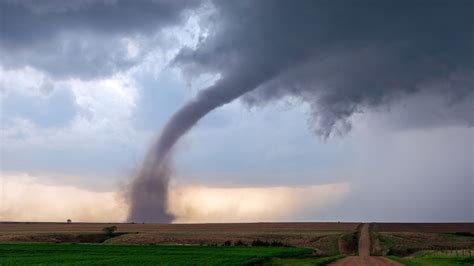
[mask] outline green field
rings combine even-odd
[[[19,244],[0,244],[0,265],[118,265],[231,265],[244,265],[267,262],[272,258],[304,257],[310,255],[313,251],[309,249],[289,247],[235,247],[213,246],[189,246],[127,245],[82,244],[17,243]]]
[[[456,266],[467,265],[469,266],[474,265],[474,257],[464,256],[453,256],[441,254],[440,252],[425,251],[417,253],[414,257],[405,257],[403,258],[395,256],[388,256],[388,258],[398,261],[408,266],[440,266],[451,265]]]

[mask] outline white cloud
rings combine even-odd
[[[180,223],[197,222],[242,222],[271,221],[296,221],[310,217],[315,220],[319,210],[330,207],[344,199],[351,187],[347,182],[314,186],[296,187],[209,187],[201,186],[175,187],[170,190],[169,205],[170,212],[177,216],[176,222]]]
[[[70,218],[74,221],[94,221],[98,222],[119,221],[123,220],[126,215],[127,211],[117,194],[113,192],[97,192],[89,191],[70,186],[62,186],[46,185],[25,174],[21,174],[13,176],[8,176],[2,175],[1,179],[0,212],[0,220],[5,221],[65,221]]]
[[[79,106],[91,113],[95,119],[106,120],[118,120],[129,119],[133,108],[135,108],[135,103],[137,96],[137,91],[132,82],[128,77],[118,75],[111,78],[88,81],[84,81],[76,79],[69,80],[61,84],[64,86],[71,88],[75,95]]]
[[[29,66],[26,66],[22,68],[14,69],[5,69],[0,65],[0,97],[4,97],[9,94],[15,92],[28,95],[29,96],[42,96],[48,91],[44,91],[44,85],[48,85],[51,81],[46,74],[33,68]]]
[[[2,142],[5,149],[13,149],[15,145],[26,145],[31,147],[31,145],[47,146],[52,148],[70,145],[77,145],[78,141],[85,145],[95,145],[105,139],[129,142],[135,133],[130,124],[131,115],[135,107],[135,103],[137,96],[137,92],[131,81],[124,77],[119,76],[112,78],[99,80],[85,81],[70,79],[56,82],[55,86],[72,91],[77,105],[80,108],[78,113],[67,127],[55,128],[43,128],[28,121],[28,118],[14,119],[12,123],[7,125],[3,124],[6,120],[2,120]],[[22,72],[27,81],[31,76],[27,72]],[[20,86],[17,88],[26,88]]]

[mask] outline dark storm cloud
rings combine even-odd
[[[55,76],[71,76],[87,78],[111,74],[130,67],[142,59],[143,52],[134,58],[127,58],[127,44],[120,38],[127,37],[138,41],[155,34],[158,30],[170,25],[176,25],[185,18],[184,11],[200,3],[196,1],[164,1],[128,1],[124,0],[110,1],[93,0],[85,1],[69,1],[57,0],[37,1],[19,0],[21,1],[0,0],[1,26],[0,51],[2,55],[2,66],[7,67],[20,67],[24,65],[29,65],[47,72]],[[145,50],[150,47],[140,47]]]
[[[472,1],[303,1],[214,1],[218,13],[209,20],[211,25],[210,35],[200,43],[197,49],[183,49],[175,62],[189,73],[196,74],[207,71],[220,73],[223,80],[235,80],[228,92],[242,91],[239,95],[248,92],[243,99],[249,105],[258,105],[288,96],[292,96],[309,103],[312,109],[311,123],[318,134],[328,136],[334,132],[343,133],[351,128],[348,119],[353,113],[390,102],[403,95],[426,91],[451,99],[452,104],[463,98],[472,97],[474,53],[472,12],[474,5]],[[250,78],[259,80],[257,87],[246,87],[245,81]]]

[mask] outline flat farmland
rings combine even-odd
[[[282,265],[298,263],[325,264],[345,256],[358,256],[358,246],[362,223],[220,223],[198,224],[145,224],[123,223],[39,223],[4,222],[0,224],[0,253],[5,254],[0,259],[5,265],[23,263],[27,264],[55,262],[60,258],[64,264],[77,260],[86,264],[105,263],[133,264],[137,260],[133,254],[143,253],[143,264],[165,263],[164,254],[167,254],[166,260],[178,264],[193,261],[200,265],[208,265],[210,261],[237,265],[266,262],[270,265]],[[367,247],[371,256],[387,256],[403,262],[411,260],[456,260],[465,261],[463,255],[474,249],[473,224],[467,223],[448,224],[434,223],[415,224],[403,223],[371,223],[366,226],[370,238]],[[112,225],[118,226],[115,234],[105,234],[102,229]],[[94,257],[92,261],[76,254],[79,250]],[[449,258],[430,256],[425,254],[448,254]],[[221,258],[229,258],[229,261],[220,261]],[[429,253],[436,249],[438,253]],[[15,256],[20,252],[25,255]]]
[[[64,243],[94,243],[117,244],[160,244],[171,245],[175,244],[196,245],[223,245],[227,243],[251,246],[254,241],[260,241],[264,243],[274,243],[291,246],[310,248],[320,255],[339,255],[339,236],[355,231],[359,223],[230,223],[196,224],[148,224],[114,223],[117,227],[117,235],[110,238],[104,238],[102,229],[113,224],[98,223],[0,223],[0,242],[41,242]]]
[[[0,233],[13,232],[100,232],[106,226],[117,225],[119,232],[214,232],[218,231],[233,232],[288,232],[301,233],[315,231],[346,231],[354,230],[360,223],[334,223],[330,222],[326,223],[313,222],[291,223],[211,223],[189,224],[150,224],[128,223],[51,223],[32,222],[30,223],[20,222],[0,222]]]
[[[346,252],[348,248],[354,250],[347,241],[347,237],[357,230],[360,223],[314,223],[310,222],[298,223],[219,223],[197,224],[165,224],[103,223],[30,223],[5,222],[0,224],[0,242],[7,243],[17,242],[56,243],[95,243],[127,245],[131,244],[188,245],[207,245],[218,246],[235,244],[249,246],[256,240],[266,243],[274,242],[279,244],[313,249],[317,255],[328,256],[351,253]],[[474,248],[474,224],[470,223],[370,223],[371,243],[371,253],[375,255],[405,255],[422,250],[467,249]],[[101,229],[111,225],[117,225],[117,233],[112,237],[105,237]]]
[[[474,223],[372,223],[371,226],[372,230],[379,232],[406,232],[429,233],[448,233],[465,232],[469,232],[474,233]]]

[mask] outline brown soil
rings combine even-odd
[[[370,255],[370,240],[368,228],[368,224],[364,224],[361,229],[361,231],[358,244],[359,252],[359,257],[369,257]]]
[[[101,243],[109,239],[105,234],[101,233],[83,233],[85,234],[77,233],[22,233],[4,234],[0,233],[0,242],[36,242],[59,243]]]
[[[118,232],[181,232],[185,233],[196,232],[257,232],[261,233],[270,232],[286,232],[299,233],[323,231],[349,231],[353,230],[357,227],[358,223],[311,223],[221,223],[197,224],[144,224],[122,223],[112,223],[118,227]],[[107,223],[74,223],[69,224],[65,223],[22,223],[0,222],[0,233],[5,232],[39,232],[43,233],[50,232],[101,232],[104,227],[112,225]]]
[[[370,256],[370,238],[368,228],[368,224],[364,224],[361,229],[358,245],[359,245],[359,256],[350,256],[343,259],[337,261],[329,265],[340,266],[344,265],[351,266],[355,265],[360,266],[380,266],[391,265],[398,266],[403,264],[401,264],[382,257],[374,257]]]
[[[406,232],[429,233],[445,233],[466,232],[470,232],[474,233],[474,223],[373,223],[371,228],[375,231],[380,232]]]
[[[402,266],[404,265],[394,261],[393,261],[383,257],[371,257],[350,256],[343,259],[337,261],[328,265],[339,266]]]

